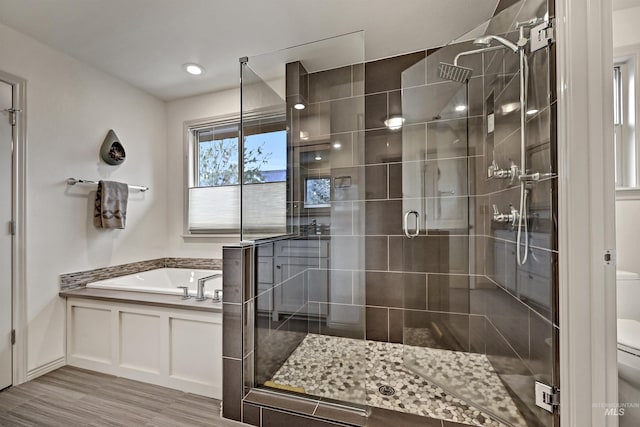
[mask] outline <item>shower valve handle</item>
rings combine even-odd
[[[493,221],[499,223],[506,224],[510,223],[514,228],[517,224],[519,219],[519,212],[511,204],[509,205],[510,209],[510,213],[504,214],[500,212],[495,204],[493,204]]]

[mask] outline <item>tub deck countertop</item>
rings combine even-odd
[[[60,292],[58,296],[91,299],[123,303],[132,303],[146,305],[168,307],[192,310],[214,312],[222,312],[222,303],[212,303],[211,298],[204,301],[196,301],[194,297],[183,301],[179,295],[170,295],[154,293],[129,291],[125,291],[102,289],[95,289],[82,287],[74,289]]]

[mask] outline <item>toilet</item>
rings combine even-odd
[[[617,347],[619,382],[619,402],[640,402],[640,274],[623,271],[617,271]],[[634,407],[633,411],[629,408],[624,416],[619,419],[621,427],[640,425],[640,411]]]

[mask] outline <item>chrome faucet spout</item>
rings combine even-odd
[[[199,301],[204,301],[206,298],[204,294],[204,286],[206,281],[211,279],[220,277],[223,276],[219,273],[217,273],[212,275],[200,278],[197,282],[197,291],[196,300]]]

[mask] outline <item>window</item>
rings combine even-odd
[[[237,234],[240,228],[240,219],[239,122],[220,120],[188,129],[190,144],[190,161],[189,197],[187,221],[187,229],[189,234]],[[243,183],[245,184],[243,220],[245,224],[256,229],[272,232],[285,231],[286,197],[286,132],[283,117],[257,119],[245,126]]]
[[[622,154],[621,150],[622,140],[622,121],[623,115],[622,108],[623,90],[621,66],[619,65],[614,66],[613,79],[614,90],[613,88],[614,106],[613,110],[614,114],[614,141],[615,163],[615,180],[616,186],[622,186]]]
[[[331,179],[328,177],[323,177],[321,178],[306,178],[305,183],[305,189],[304,208],[313,208],[330,207],[330,195]]]
[[[638,152],[635,131],[636,114],[635,109],[635,83],[634,79],[635,57],[629,57],[615,61],[613,72],[613,99],[615,167],[615,181],[617,187],[637,187],[639,181],[637,161]]]

